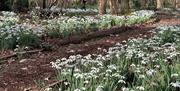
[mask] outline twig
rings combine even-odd
[[[0,64],[6,62],[1,60],[5,60],[13,57],[15,57],[19,55],[31,54],[43,51],[43,49],[39,49],[41,50],[34,50],[30,51],[16,52],[12,54],[7,56],[1,57],[0,58],[1,62],[0,60]]]

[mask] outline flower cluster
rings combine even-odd
[[[172,90],[179,89],[180,73],[180,65],[179,61],[180,55],[180,45],[179,47],[180,42],[177,40],[175,40],[170,43],[168,41],[164,42],[161,41],[164,37],[164,36],[160,36],[168,31],[173,31],[173,35],[169,36],[165,36],[166,37],[173,37],[178,38],[180,37],[179,30],[180,26],[168,26],[166,27],[159,27],[154,30],[154,36],[148,39],[136,38],[138,39],[129,39],[125,45],[118,43],[113,47],[109,48],[106,55],[96,54],[90,54],[86,56],[77,55],[73,55],[68,58],[64,58],[56,60],[55,62],[51,62],[54,68],[56,68],[59,72],[58,76],[60,80],[66,79],[69,84],[69,87],[66,87],[67,91],[71,90],[88,91],[92,90],[95,91],[115,91],[119,90],[126,91],[147,91],[151,88],[153,91],[164,90]]]
[[[61,17],[56,19],[48,20],[47,23],[48,23],[47,26],[48,32],[50,32],[50,33],[54,31],[64,35],[73,34],[71,33],[87,32],[89,30],[96,30],[104,28],[110,28],[114,26],[131,25],[140,23],[144,22],[148,20],[153,16],[156,14],[152,11],[145,10],[141,10],[141,11],[134,12],[127,16],[123,16],[107,15],[100,15],[92,17],[92,16],[75,17]]]
[[[39,38],[38,38],[42,32],[43,29],[40,27],[38,27],[34,25],[26,23],[19,23],[20,21],[19,17],[14,13],[12,12],[2,12],[2,16],[0,16],[0,42],[1,46],[0,44],[0,49],[5,49],[14,48],[18,45],[25,46],[37,46],[38,44]]]
[[[98,10],[96,9],[88,9],[84,10],[79,8],[75,9],[73,8],[69,8],[67,9],[63,9],[64,12],[69,13],[80,13],[93,12],[98,13]]]

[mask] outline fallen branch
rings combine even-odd
[[[68,38],[66,38],[59,40],[58,45],[60,46],[70,44],[77,44],[83,42],[81,41],[85,41],[90,40],[95,38],[108,36],[113,34],[117,34],[128,31],[129,30],[131,31],[140,29],[143,30],[153,29],[152,27],[150,28],[144,28],[138,27],[144,24],[151,24],[155,22],[157,22],[157,20],[156,15],[155,17],[149,20],[142,24],[138,24],[133,26],[122,26],[118,27],[120,26],[115,26],[109,29],[103,29],[95,32],[91,32],[86,34],[78,35],[71,36]]]
[[[13,57],[17,57],[19,55],[31,54],[43,51],[43,49],[39,49],[41,50],[36,50],[26,51],[20,52],[16,52],[10,55],[2,57],[0,57],[0,64],[6,62],[1,60],[5,60]]]
[[[104,37],[115,34],[119,34],[123,32],[129,31],[140,30],[145,30],[154,29],[152,28],[146,28],[148,29],[144,28],[146,27],[142,28],[138,26],[123,26],[119,27],[114,27],[109,29],[99,30],[101,31],[91,32],[86,34],[78,35],[70,36],[70,37],[58,40],[56,44],[58,43],[59,46],[70,44],[78,44],[84,41],[87,41],[95,38]]]

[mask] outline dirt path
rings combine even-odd
[[[180,25],[180,19],[174,18],[171,16],[165,16],[161,15],[163,16],[159,16],[160,21],[154,24],[142,25],[141,25],[136,29],[134,31],[130,30],[127,31],[119,34],[107,36],[108,37],[99,38],[88,41],[83,42],[80,44],[71,44],[64,46],[59,46],[58,43],[58,39],[56,39],[50,42],[53,46],[53,47],[52,51],[41,52],[34,54],[30,55],[26,55],[26,56],[20,59],[14,58],[8,59],[6,63],[0,65],[0,91],[23,91],[25,88],[34,87],[36,88],[36,82],[39,80],[43,80],[47,78],[49,78],[49,82],[48,80],[47,83],[52,83],[55,76],[55,70],[51,68],[50,62],[55,60],[59,58],[66,57],[77,54],[85,55],[94,53],[95,54],[100,54],[98,53],[104,54],[103,49],[107,49],[112,46],[118,42],[122,42],[130,38],[135,37],[135,38],[140,37],[147,38],[151,36],[151,30],[157,26],[162,25]],[[39,91],[37,90],[28,90],[31,91]],[[7,52],[8,55],[12,52]]]

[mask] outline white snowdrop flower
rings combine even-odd
[[[170,83],[173,87],[177,87],[180,88],[180,82],[176,82],[174,83]]]
[[[65,67],[70,68],[72,68],[76,66],[76,64],[71,65],[67,64],[66,65]]]
[[[124,40],[121,42],[125,43],[128,41]]]
[[[147,62],[143,60],[141,62],[142,66],[143,65],[147,64]]]
[[[60,59],[56,59],[56,62],[61,62],[61,60]]]
[[[68,60],[65,58],[60,59],[63,61],[64,61]]]
[[[140,66],[137,65],[137,66],[134,71],[134,72],[139,73],[141,72]]]
[[[18,48],[15,48],[14,51],[17,52],[18,50]]]
[[[79,73],[76,73],[72,75],[77,79],[80,79],[78,78],[82,79],[83,77],[83,75]]]
[[[156,83],[154,83],[156,82],[151,82],[151,85],[156,86],[160,85]]]
[[[49,78],[47,77],[45,78],[44,79],[44,80],[49,81]]]
[[[172,74],[171,73],[171,77],[176,77],[180,76],[176,73]]]
[[[121,79],[125,79],[125,76],[120,76]]]
[[[62,91],[62,88],[59,88],[58,91]]]
[[[85,80],[84,83],[87,84],[90,82],[87,80]]]
[[[101,58],[102,60],[106,60],[106,59],[103,55]]]
[[[29,49],[30,48],[26,46],[25,49]]]
[[[112,74],[112,77],[115,77],[120,78],[122,76],[120,74],[116,73]]]
[[[68,82],[64,82],[65,85],[68,85],[70,83]]]
[[[85,87],[81,87],[81,89],[85,91],[87,89]]]
[[[147,70],[146,73],[148,76],[151,76],[155,74],[157,72],[155,70],[151,69],[149,70]]]
[[[135,71],[136,73],[140,73],[141,72],[140,69],[136,69]]]
[[[129,65],[132,67],[136,67],[136,65],[134,64]]]
[[[119,80],[118,83],[122,83],[125,84],[127,83],[123,80]]]
[[[80,89],[76,89],[73,91],[82,91]]]
[[[122,46],[122,44],[118,42],[117,44],[116,42],[116,46]]]
[[[103,88],[105,88],[101,85],[99,85],[96,89],[96,91],[103,91]]]
[[[145,75],[139,75],[139,78],[145,78]]]
[[[169,61],[166,59],[163,61],[166,63]]]
[[[118,54],[114,55],[117,57],[115,58],[120,58],[120,55]]]
[[[107,52],[107,50],[105,49],[103,49],[103,52]]]
[[[51,62],[52,68],[61,69],[63,69],[55,63],[56,62]]]
[[[51,88],[47,88],[43,91],[51,91],[53,89]]]
[[[69,74],[69,72],[64,71],[60,74],[65,75]]]
[[[90,73],[96,74],[97,73],[100,71],[99,68],[92,67]]]
[[[142,50],[138,48],[139,51],[137,51],[138,54],[136,55],[140,58],[144,57],[145,53],[142,51],[140,51]]]
[[[141,91],[144,91],[145,89],[145,88],[141,86],[138,86],[135,88]]]
[[[103,63],[99,61],[97,64],[98,66],[103,67]]]
[[[109,72],[110,73],[113,71],[109,70],[107,71],[106,72],[105,76],[108,77],[110,76]]]
[[[160,68],[160,65],[156,65],[153,67]]]
[[[79,73],[77,72],[81,72],[81,70],[77,68],[76,69],[75,67],[74,72]]]
[[[87,59],[91,59],[91,54],[88,54],[88,55],[83,58]]]
[[[111,65],[106,66],[109,68],[107,69],[116,70],[117,69],[116,65],[113,64]]]
[[[97,50],[101,50],[103,48],[98,47]]]
[[[129,91],[129,88],[123,87],[120,89],[123,91]]]

